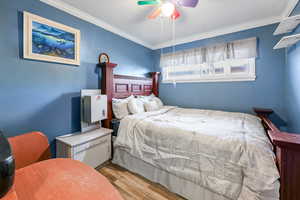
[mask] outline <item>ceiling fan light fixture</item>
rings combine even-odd
[[[199,1],[200,0],[138,0],[137,4],[140,5],[158,5],[156,9],[147,17],[150,19],[154,19],[160,16],[161,17],[169,17],[174,20],[178,19],[179,18],[181,14],[180,13],[176,8],[179,7],[192,7],[192,8],[196,7]]]
[[[167,2],[165,3],[163,3],[161,7],[162,15],[166,17],[169,17],[174,13],[175,9],[175,5],[173,3]]]

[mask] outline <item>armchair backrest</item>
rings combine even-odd
[[[50,148],[47,136],[40,132],[33,132],[29,133],[13,137],[12,137],[8,139],[12,149],[13,154],[15,159],[15,163],[16,169],[19,169],[40,161],[50,159],[51,155],[50,150]]]

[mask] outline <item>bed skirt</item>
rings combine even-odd
[[[164,170],[158,168],[145,162],[144,161],[134,157],[127,152],[117,147],[114,151],[113,163],[125,168],[132,172],[136,173],[140,175],[153,182],[158,183],[164,186],[170,190],[170,191],[175,193],[189,200],[229,200],[229,199],[213,192],[196,184],[184,179],[178,177]]]

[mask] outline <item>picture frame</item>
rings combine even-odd
[[[23,24],[24,22],[23,45],[23,57],[26,59],[38,60],[43,61],[59,63],[74,65],[80,65],[80,30],[61,24],[33,14],[25,11],[23,11],[24,17]]]

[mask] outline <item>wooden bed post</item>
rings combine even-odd
[[[269,109],[254,108],[254,110],[258,116],[262,120],[262,124],[264,125],[266,132],[270,140],[274,147],[274,152],[276,156],[276,160],[278,167],[280,175],[280,200],[299,200],[300,198],[300,163],[300,134],[294,134],[280,131],[272,122],[268,117],[269,115],[273,113],[273,110]]]
[[[151,72],[150,75],[151,73],[152,81],[152,87],[153,93],[155,96],[159,96],[159,78],[160,72]]]
[[[113,78],[114,80],[113,70],[117,65],[118,64],[110,63],[102,63],[98,65],[100,65],[102,69],[102,73],[101,92],[102,94],[106,94],[107,96],[107,119],[103,121],[103,126],[106,128],[110,128],[110,123],[112,119],[113,115],[112,110],[112,106],[113,90],[114,92],[113,85]]]

